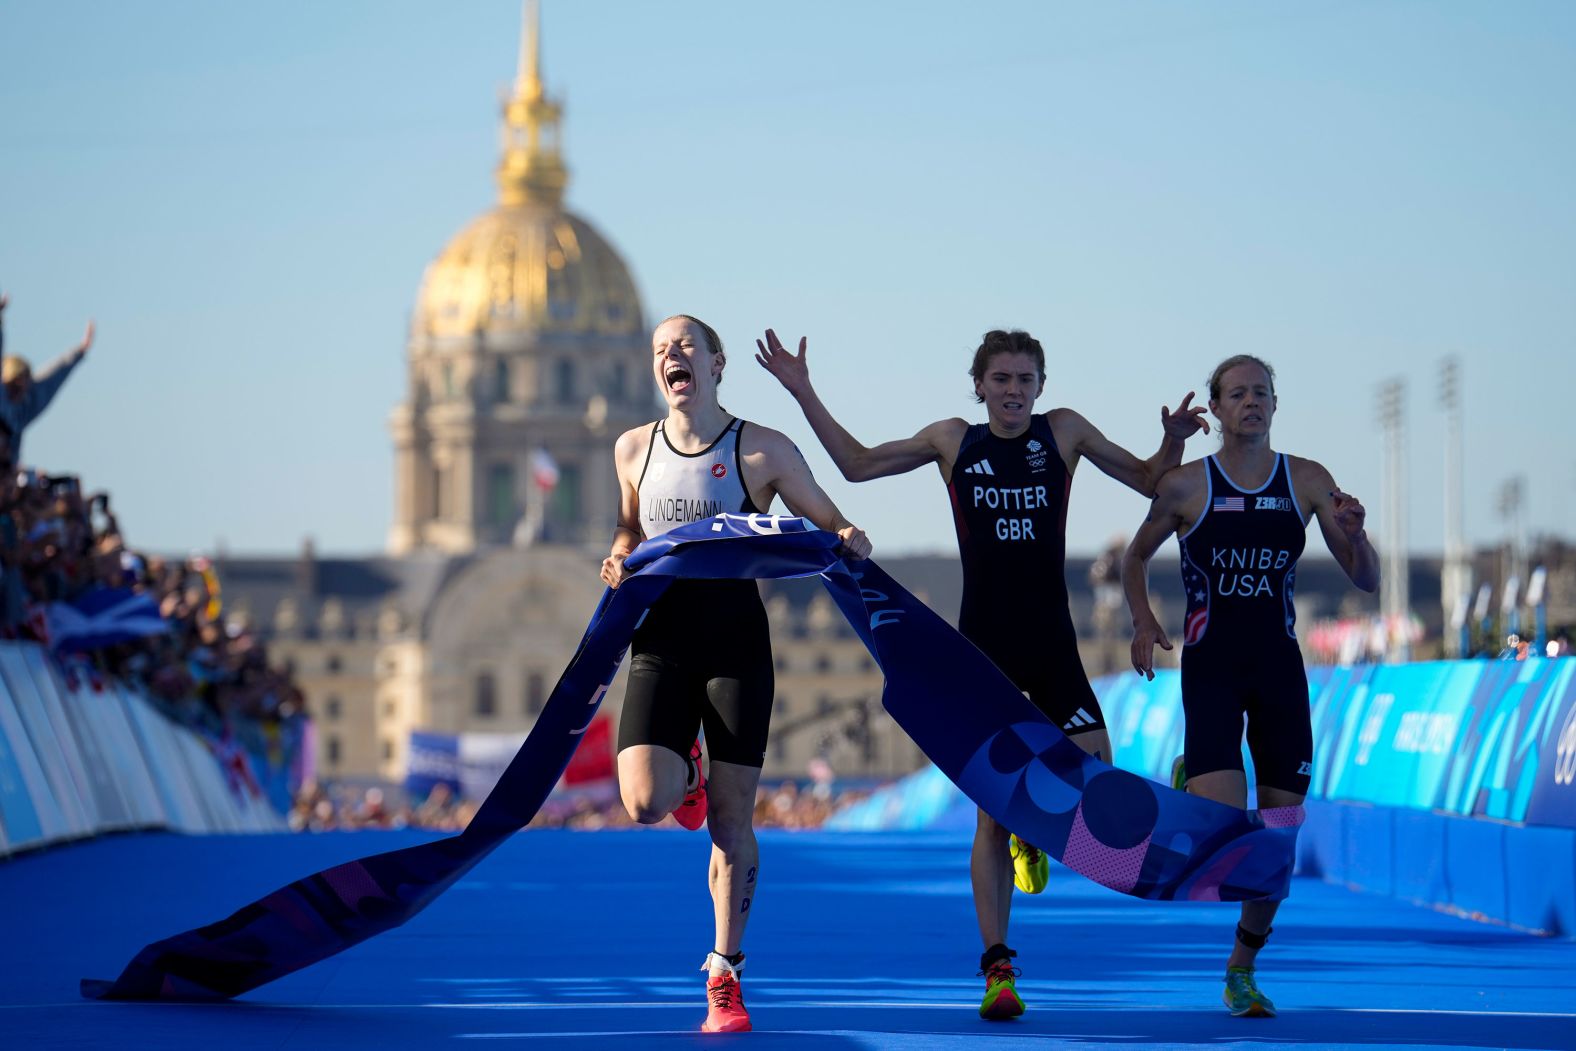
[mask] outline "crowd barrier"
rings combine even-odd
[[[1576,658],[1511,661],[1465,661],[1308,669],[1315,745],[1307,821],[1298,840],[1299,872],[1541,934],[1576,936]],[[1183,727],[1179,673],[1159,671],[1152,682],[1131,674],[1105,677],[1094,683],[1108,722],[1117,765],[1167,782],[1173,758],[1182,753]],[[833,818],[832,828],[951,827],[970,811],[959,794],[926,769]]]
[[[140,829],[166,829],[189,833],[274,831],[286,828],[283,818],[234,752],[227,756],[197,734],[168,720],[142,695],[110,681],[93,686],[68,683],[37,644],[0,642],[0,856],[99,833]]]

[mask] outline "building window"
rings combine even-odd
[[[493,400],[497,403],[507,403],[511,399],[510,388],[510,368],[508,360],[499,358],[494,362],[493,379]]]
[[[330,696],[325,702],[324,709],[325,715],[325,719],[329,721],[336,721],[342,716],[342,706],[340,698],[336,696]]]
[[[341,744],[338,736],[330,736],[325,739],[325,753],[327,766],[337,767],[341,759]]]
[[[555,383],[554,383],[556,399],[558,403],[567,405],[575,403],[575,369],[573,360],[565,358],[556,361],[554,369]]]
[[[339,674],[342,668],[342,662],[340,657],[336,654],[331,654],[326,658],[325,667],[328,674]]]
[[[397,716],[397,703],[393,700],[387,700],[384,704],[384,718],[391,720]]]
[[[530,716],[541,712],[545,704],[546,694],[545,679],[541,672],[533,671],[528,673],[526,681],[525,713]]]
[[[493,717],[496,713],[496,684],[493,675],[489,672],[482,672],[475,679],[474,714],[479,717]]]
[[[442,384],[445,400],[452,400],[457,397],[458,389],[453,362],[445,362],[442,367]]]
[[[581,514],[581,494],[582,480],[578,465],[560,464],[558,482],[552,493],[552,519],[554,527],[555,539],[562,540],[576,536],[585,526]]]
[[[616,404],[621,403],[626,398],[627,372],[625,362],[615,362],[609,375],[608,392],[609,400]]]
[[[496,463],[489,466],[487,484],[487,517],[490,525],[498,529],[507,529],[512,527],[518,517],[515,489],[515,473],[513,465]]]
[[[431,489],[431,497],[430,502],[432,519],[442,520],[444,511],[443,490],[444,478],[441,468],[433,467],[430,481]]]
[[[819,655],[816,660],[816,671],[823,674],[831,672],[832,666],[832,662],[829,656],[823,653]]]
[[[394,756],[394,742],[390,739],[385,738],[382,742],[382,757],[384,761],[392,760]]]

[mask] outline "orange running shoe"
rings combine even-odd
[[[688,757],[688,762],[694,772],[695,784],[687,793],[678,808],[673,811],[673,817],[681,826],[689,830],[697,830],[705,823],[708,811],[707,790],[707,782],[701,771],[700,763],[702,754],[700,738],[697,738]]]
[[[701,1032],[716,1033],[747,1032],[752,1030],[751,1020],[743,1001],[739,975],[743,968],[742,954],[737,965],[715,951],[708,956],[701,969],[710,971],[713,959],[719,961],[726,970],[723,974],[709,974],[707,984],[708,1014],[701,1027]]]

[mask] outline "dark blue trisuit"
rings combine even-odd
[[[1221,770],[1244,769],[1241,748],[1244,716],[1258,784],[1306,795],[1310,783],[1312,747],[1308,684],[1295,632],[1293,597],[1297,562],[1305,547],[1306,521],[1295,494],[1286,457],[1280,453],[1268,481],[1255,490],[1234,485],[1212,455],[1204,460],[1208,483],[1204,511],[1191,530],[1180,538],[1181,570],[1188,604],[1180,666],[1185,722],[1185,762],[1189,777]]]

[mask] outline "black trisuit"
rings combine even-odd
[[[1181,662],[1181,679],[1185,720],[1185,759],[1188,776],[1244,767],[1241,750],[1244,715],[1247,719],[1247,739],[1259,784],[1306,795],[1310,783],[1312,747],[1308,684],[1296,635],[1293,599],[1296,565],[1305,545],[1306,521],[1297,500],[1285,455],[1279,453],[1269,479],[1255,490],[1235,486],[1212,456],[1204,458],[1208,485],[1203,515],[1179,541],[1187,608]]]
[[[970,425],[961,443],[949,486],[963,569],[963,593],[959,631],[977,646],[1068,736],[1105,727],[1103,715],[1080,662],[1064,573],[1066,509],[1072,478],[1058,449],[1047,416],[1038,413],[1025,433],[1011,440],[994,435],[986,424]]]
[[[641,744],[660,745],[686,757],[702,725],[711,759],[756,768],[763,766],[774,690],[774,671],[766,615],[755,580],[676,579],[649,610],[632,635],[630,673],[619,727],[618,750]],[[691,455],[674,450],[660,421],[653,425],[646,461],[637,485],[643,533],[651,539],[681,524],[723,513],[757,513],[744,480],[739,445],[745,421],[735,420],[705,449]]]

